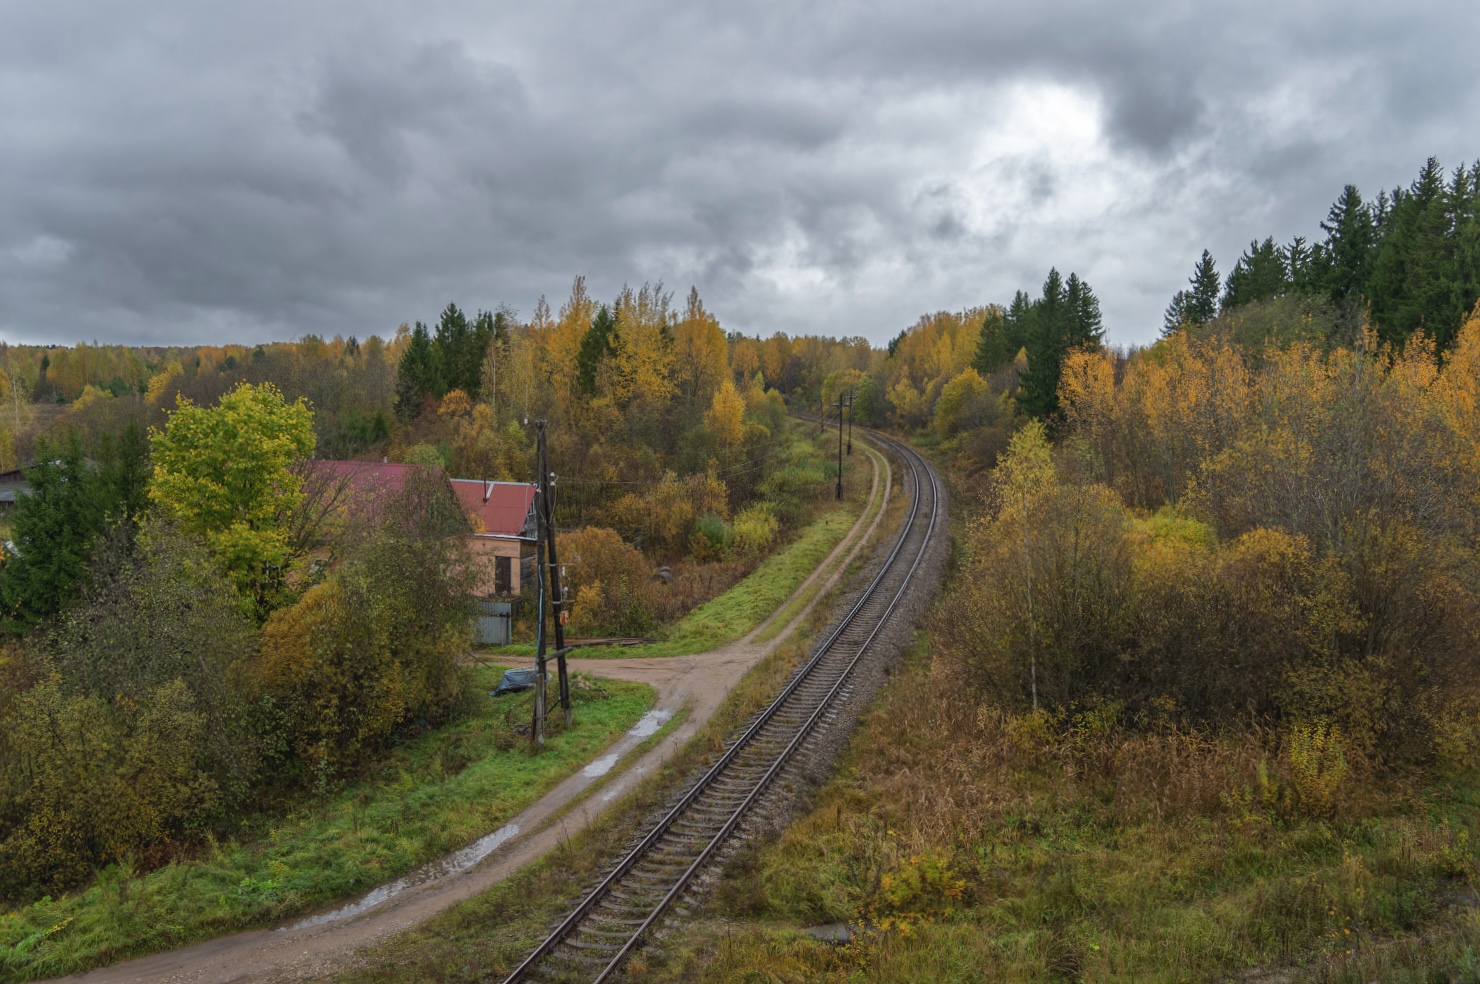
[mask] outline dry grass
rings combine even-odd
[[[1103,710],[1071,719],[1008,715],[964,701],[947,673],[933,673],[922,649],[865,720],[843,772],[802,819],[771,843],[736,858],[708,910],[708,922],[669,947],[668,960],[650,969],[649,980],[788,981],[1171,980],[1235,978],[1251,968],[1306,973],[1388,946],[1399,969],[1432,958],[1458,967],[1473,956],[1474,931],[1452,931],[1431,945],[1414,936],[1441,919],[1450,899],[1472,892],[1479,860],[1472,832],[1480,815],[1480,783],[1454,779],[1421,789],[1374,782],[1358,760],[1339,786],[1334,809],[1311,816],[1297,793],[1283,739],[1257,730],[1224,737],[1146,726],[1130,731]],[[882,923],[889,913],[889,930],[869,932],[844,947],[818,943],[796,932],[802,926],[837,921]],[[946,893],[959,881],[959,901]]]

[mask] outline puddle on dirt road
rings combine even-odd
[[[645,713],[639,720],[627,733],[634,737],[643,738],[649,737],[657,732],[672,716],[672,711],[664,710],[653,710]]]
[[[609,772],[619,759],[619,754],[613,753],[598,758],[585,767],[582,772],[583,776],[591,778],[599,777]]]
[[[475,865],[498,847],[519,833],[518,825],[510,823],[483,837],[464,848],[424,866],[402,878],[377,888],[355,902],[341,908],[306,919],[284,929],[299,930],[355,917],[379,905],[409,889],[435,879],[460,873]]]

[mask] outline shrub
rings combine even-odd
[[[1290,722],[1319,729],[1297,739],[1316,751],[1289,767],[1305,777],[1295,795],[1314,813],[1328,809],[1322,782],[1336,782],[1340,766],[1320,757],[1337,732],[1344,750],[1378,766],[1420,761],[1462,761],[1480,706],[1474,669],[1480,643],[1474,628],[1480,615],[1471,550],[1445,529],[1465,529],[1451,495],[1424,492],[1426,515],[1402,504],[1427,487],[1416,476],[1384,508],[1366,507],[1345,516],[1347,479],[1329,475],[1341,462],[1306,473],[1309,444],[1264,432],[1216,452],[1201,471],[1208,488],[1145,519],[1134,518],[1115,493],[1059,467],[1039,426],[1030,424],[1017,434],[998,464],[991,514],[969,529],[967,577],[939,622],[948,657],[960,660],[967,677],[1007,706],[1034,703],[1071,714],[1099,702],[1122,702],[1131,716],[1153,717],[1158,700],[1170,700],[1188,725],[1234,727],[1253,721]],[[1075,469],[1082,447],[1075,444],[1064,457]],[[1320,439],[1335,448],[1342,442],[1328,433]]]
[[[712,514],[723,521],[729,514],[727,485],[710,470],[681,480],[670,470],[660,481],[640,494],[628,493],[613,503],[608,512],[612,525],[636,537],[650,553],[672,556],[692,549],[691,539],[696,518]]]
[[[256,687],[298,760],[321,775],[345,768],[391,737],[398,727],[414,721],[443,719],[461,695],[462,677],[455,660],[471,643],[470,566],[463,561],[462,540],[443,513],[441,501],[416,482],[409,482],[374,535],[354,547],[340,570],[306,592],[294,606],[274,612],[262,629],[261,653],[255,668]]]
[[[726,559],[730,551],[731,533],[729,526],[723,519],[713,513],[705,513],[695,524],[693,533],[690,538],[690,551],[695,559],[701,562]]]
[[[60,675],[66,693],[136,701],[177,680],[186,687],[193,710],[207,723],[186,761],[213,778],[221,790],[223,807],[229,808],[250,793],[259,762],[247,702],[234,678],[254,651],[254,624],[246,606],[205,543],[168,523],[152,523],[142,528],[132,548],[125,528],[117,527],[97,548],[83,599],[38,636],[36,647]]]
[[[72,885],[85,878],[94,866],[119,861],[180,832],[187,824],[209,812],[216,801],[216,784],[194,764],[207,722],[196,709],[190,691],[180,679],[149,689],[138,697],[120,696],[110,701],[93,695],[68,693],[59,675],[52,674],[17,699],[3,723],[13,749],[0,776],[0,812],[9,833],[0,843],[0,895],[15,898],[37,889]]]
[[[731,528],[732,549],[738,557],[751,558],[764,554],[771,546],[777,537],[779,526],[772,505],[763,502],[751,505],[737,514]]]
[[[624,541],[614,530],[597,527],[588,527],[560,536],[558,546],[573,601],[570,631],[582,635],[642,635],[652,631],[654,603],[651,565],[637,549]]]
[[[1309,814],[1319,816],[1329,815],[1334,807],[1339,790],[1348,773],[1348,766],[1343,750],[1340,732],[1336,729],[1321,725],[1296,725],[1291,731],[1286,742],[1285,755],[1295,793],[1302,808]]]

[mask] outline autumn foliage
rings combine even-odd
[[[1072,712],[1108,704],[1130,719],[1169,714],[1190,724],[1225,728],[1265,721],[1377,763],[1462,761],[1480,748],[1480,497],[1480,432],[1476,412],[1480,370],[1480,315],[1477,311],[1442,360],[1422,335],[1397,352],[1367,337],[1363,348],[1323,351],[1304,341],[1251,353],[1222,339],[1178,332],[1121,365],[1111,353],[1079,352],[1067,358],[1059,396],[1071,430],[1056,452],[1038,424],[1019,431],[998,470],[991,510],[970,528],[967,582],[940,625],[957,672],[1006,704]]]

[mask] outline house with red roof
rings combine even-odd
[[[481,597],[519,594],[520,588],[520,560],[530,551],[530,545],[535,535],[537,486],[533,484],[464,479],[448,479],[472,527],[470,550],[481,577],[474,593]]]
[[[534,507],[537,488],[534,484],[446,478],[446,485],[467,518],[469,527],[469,555],[477,571],[474,593],[478,598],[506,597],[519,594],[521,559],[532,555],[536,518]],[[319,502],[321,513],[341,524],[373,524],[379,521],[387,505],[404,490],[410,476],[441,471],[425,465],[384,462],[316,460],[310,463],[304,491]]]

